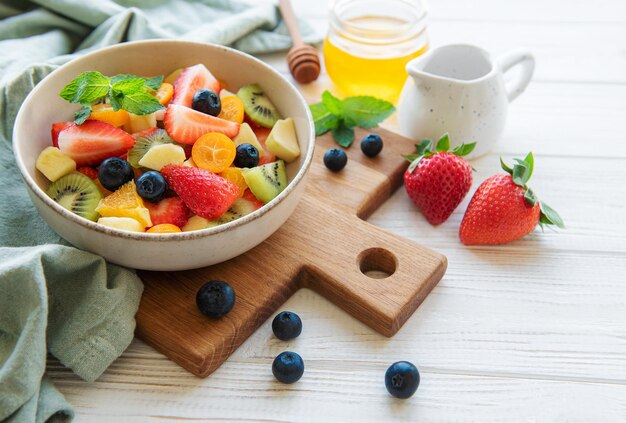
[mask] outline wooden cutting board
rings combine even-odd
[[[412,314],[445,273],[447,262],[444,256],[409,240],[383,230],[364,221],[372,213],[402,184],[403,173],[408,163],[400,155],[414,151],[413,141],[383,129],[376,129],[384,141],[384,149],[377,158],[367,158],[360,150],[358,141],[369,131],[357,130],[355,144],[348,150],[349,162],[339,174],[328,171],[323,164],[323,154],[335,143],[329,133],[318,138],[305,194],[291,217],[275,234],[247,253],[223,263],[202,269],[174,272],[138,272],[146,285],[137,316],[137,336],[195,375],[205,377],[218,368],[262,323],[276,312],[282,304],[300,288],[309,288],[319,293],[353,316],[385,336],[393,336]],[[195,295],[201,285],[212,278],[228,281],[236,291],[236,302],[232,311],[220,319],[212,319],[201,315],[195,304]],[[372,270],[390,275],[382,280],[368,276]]]

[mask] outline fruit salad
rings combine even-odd
[[[70,102],[83,105],[72,120],[53,123],[51,129],[51,144],[39,153],[35,167],[51,182],[46,193],[58,204],[77,215],[105,226],[128,231],[155,233],[172,233],[206,229],[238,219],[257,210],[280,194],[288,184],[286,164],[299,158],[300,152],[293,119],[282,117],[261,86],[253,84],[240,87],[236,93],[228,91],[202,63],[176,70],[166,77],[147,78],[123,74],[108,77],[94,71],[82,73],[62,90],[61,97]]]

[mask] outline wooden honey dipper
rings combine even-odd
[[[287,60],[290,72],[296,81],[304,84],[309,83],[317,79],[321,70],[320,62],[317,49],[303,42],[299,31],[294,13],[289,0],[279,0],[279,8],[293,42],[293,46],[287,56]]]

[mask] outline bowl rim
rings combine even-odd
[[[13,153],[23,179],[32,192],[44,203],[61,216],[83,227],[109,235],[121,238],[128,238],[141,241],[177,241],[202,238],[234,229],[258,219],[280,204],[303,180],[312,162],[315,145],[315,133],[312,116],[307,102],[297,88],[277,70],[260,60],[248,54],[226,46],[210,43],[197,42],[180,40],[143,40],[122,43],[96,50],[74,59],[56,69],[39,82],[24,100],[17,114],[12,136]],[[29,104],[37,95],[46,80],[63,71],[68,65],[91,60],[95,56],[106,54],[112,51],[130,49],[140,45],[156,45],[168,44],[182,47],[186,46],[205,47],[223,51],[246,60],[254,62],[287,84],[293,89],[293,93],[304,108],[309,126],[309,136],[311,141],[306,149],[303,162],[295,176],[280,194],[262,207],[243,217],[230,222],[213,227],[204,229],[177,233],[158,233],[134,232],[107,227],[79,216],[64,208],[50,198],[38,185],[28,172],[22,158],[22,153],[18,139],[26,139],[21,133],[19,128],[23,126],[20,122],[24,119]]]

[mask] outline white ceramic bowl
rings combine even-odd
[[[312,159],[314,147],[314,128],[308,105],[295,87],[278,72],[254,57],[223,46],[180,41],[152,40],[121,44],[93,52],[70,62],[56,70],[39,83],[25,100],[17,116],[13,136],[14,154],[33,203],[42,217],[58,234],[77,247],[100,255],[111,262],[132,268],[152,270],[181,270],[201,267],[225,261],[247,251],[263,241],[281,226],[292,213],[304,191],[304,179]],[[35,161],[40,151],[51,144],[50,129],[53,122],[70,120],[78,107],[63,100],[58,95],[62,88],[81,72],[95,70],[107,75],[127,73],[143,76],[165,75],[177,68],[198,64],[204,63],[216,77],[232,89],[255,82],[261,85],[283,116],[294,118],[301,154],[300,158],[287,166],[290,183],[282,193],[263,207],[249,215],[229,223],[204,230],[171,234],[134,233],[105,227],[71,213],[50,199],[44,192],[50,183],[35,168]]]

